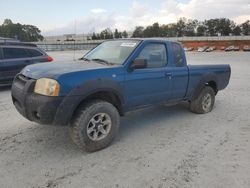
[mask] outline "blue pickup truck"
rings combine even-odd
[[[163,39],[121,39],[115,40],[105,41],[89,52],[77,61],[65,63],[45,63],[37,65],[31,65],[24,68],[15,78],[12,87],[12,100],[17,110],[28,120],[37,122],[41,124],[68,125],[73,142],[82,148],[88,151],[95,151],[107,147],[113,140],[118,130],[120,122],[120,116],[123,116],[126,112],[140,108],[163,103],[176,103],[184,101],[190,103],[190,110],[195,113],[204,114],[210,112],[213,108],[216,94],[227,86],[230,78],[231,70],[229,65],[195,65],[188,66],[186,60],[184,51],[179,43],[167,41]]]

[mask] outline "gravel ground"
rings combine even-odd
[[[187,54],[190,64],[206,64],[229,63],[232,68],[232,75],[228,88],[220,92],[217,96],[214,110],[210,113],[205,115],[199,115],[189,112],[185,105],[179,105],[172,107],[161,106],[132,112],[122,118],[120,131],[114,143],[109,147],[101,151],[93,153],[87,153],[79,150],[71,141],[66,127],[43,126],[28,121],[18,114],[11,103],[10,88],[0,90],[0,188],[21,187],[27,188],[32,187],[116,187],[146,187],[150,188],[173,187],[242,188],[250,188],[250,102],[249,98],[250,90],[250,53],[239,52],[225,53],[220,52],[208,53],[197,53],[191,52]],[[50,54],[57,60],[67,61],[73,57],[73,52],[51,52]],[[77,52],[75,57],[79,57],[81,53]]]

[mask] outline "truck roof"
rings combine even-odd
[[[166,38],[123,38],[119,39],[110,39],[113,40],[132,40],[145,41],[158,42],[156,41],[160,42],[159,41],[163,42],[176,43],[180,44],[180,43],[176,41],[172,41]]]

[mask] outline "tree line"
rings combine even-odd
[[[104,30],[99,33],[97,33],[93,32],[91,39],[89,36],[88,40],[92,40],[90,39],[95,40],[106,39],[110,39],[127,38],[128,36],[127,30],[126,32],[125,30],[122,32],[118,31],[118,29],[115,29],[115,30],[113,33],[111,29],[108,28]]]
[[[133,32],[132,37],[172,37],[195,36],[228,36],[232,35],[236,36],[245,35],[250,35],[250,19],[241,24],[237,24],[231,20],[226,18],[222,18],[212,19],[201,21],[183,18],[180,18],[177,23],[173,23],[164,25],[159,25],[159,23],[155,23],[147,27],[137,26]]]
[[[193,19],[180,18],[176,23],[166,24],[161,25],[157,22],[147,27],[137,26],[132,33],[132,37],[172,37],[195,36],[228,36],[232,35],[236,36],[245,35],[250,35],[250,20],[245,21],[244,23],[238,24],[231,20],[226,18],[219,18],[200,21]],[[17,23],[13,23],[10,19],[5,19],[2,25],[0,25],[0,36],[2,37],[19,39],[21,41],[26,41],[26,42],[43,40],[43,36],[41,35],[41,31],[36,26]],[[118,31],[118,29],[115,29],[114,32],[108,28],[98,33],[93,33],[87,40],[111,39],[116,38],[129,38],[127,30],[122,31]]]
[[[43,36],[40,34],[41,32],[36,26],[30,25],[23,24],[25,25],[23,25],[19,23],[14,23],[9,19],[5,19],[2,25],[0,25],[0,36],[3,37],[9,38],[13,38],[17,39],[21,41],[25,41],[27,42],[43,40]]]

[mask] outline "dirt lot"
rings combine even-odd
[[[173,187],[242,188],[250,188],[250,182],[250,62],[250,53],[239,52],[225,53],[220,52],[208,53],[199,53],[189,52],[188,61],[192,64],[230,63],[232,70],[232,74],[230,84],[227,89],[217,94],[215,108],[211,113],[204,115],[197,115],[188,111],[186,105],[180,105],[172,107],[157,107],[133,112],[122,118],[120,132],[115,141],[109,148],[93,153],[87,153],[79,150],[71,141],[68,135],[68,129],[64,127],[43,126],[27,121],[18,114],[11,103],[10,89],[6,88],[0,91],[0,188],[33,187],[113,187],[117,188],[122,187],[146,187],[150,188]],[[73,52],[52,52],[51,55],[57,60],[64,60],[71,59]],[[75,57],[79,57],[78,51]]]

